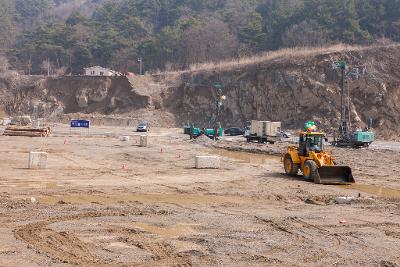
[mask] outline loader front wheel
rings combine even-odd
[[[303,174],[303,175],[305,179],[314,181],[317,176],[318,178],[318,169],[317,165],[314,161],[310,160],[308,160],[304,163]]]
[[[296,176],[298,174],[299,166],[298,164],[293,163],[293,161],[290,155],[288,153],[284,158],[284,163],[285,173],[290,176]]]

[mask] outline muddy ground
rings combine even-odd
[[[271,145],[245,144],[241,138],[226,138],[215,145],[206,140],[191,141],[177,129],[153,129],[149,137],[149,147],[138,147],[139,136],[130,129],[97,127],[89,132],[70,132],[66,126],[57,125],[51,138],[0,137],[0,266],[69,266],[73,265],[156,266],[400,266],[400,153],[376,148],[357,150],[331,149],[338,162],[352,166],[357,186],[337,186],[317,185],[298,178],[284,176],[279,154],[285,150],[286,143]],[[194,155],[222,155],[222,168],[218,170],[194,170]],[[48,168],[43,170],[28,170],[27,165],[29,151],[48,151]],[[352,204],[336,204],[334,199],[339,196],[354,196]],[[258,152],[265,154],[225,151],[220,148]],[[126,143],[120,139],[124,134],[132,137]]]

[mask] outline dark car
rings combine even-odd
[[[232,128],[225,129],[224,132],[225,135],[235,136],[242,135],[244,134],[244,130],[240,128],[236,127],[230,127]]]
[[[147,122],[144,122],[140,123],[137,127],[137,132],[146,132],[150,131],[150,124]]]

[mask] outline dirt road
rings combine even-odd
[[[130,129],[97,127],[89,132],[69,132],[65,125],[54,128],[54,136],[49,138],[0,137],[0,237],[0,266],[69,266],[73,265],[154,266],[302,266],[398,266],[400,262],[400,152],[373,149],[363,150],[333,150],[339,161],[352,167],[358,185],[351,187],[318,185],[284,175],[279,156],[222,150],[203,140],[191,141],[175,129],[154,129],[149,136],[149,147],[138,147],[139,136]],[[280,154],[287,144],[265,145],[250,145],[229,138],[218,143],[217,147]],[[218,170],[194,170],[194,155],[222,155],[222,168]],[[49,157],[47,170],[27,170],[28,151],[46,151]],[[339,205],[334,202],[336,196],[355,196],[351,204]],[[131,136],[128,142],[121,141],[121,136]]]

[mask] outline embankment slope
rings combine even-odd
[[[148,120],[155,126],[180,126],[186,122],[192,121],[201,126],[209,126],[215,107],[215,82],[221,82],[227,99],[222,107],[221,120],[224,126],[242,126],[245,121],[253,119],[282,121],[285,128],[300,128],[305,120],[316,120],[324,130],[330,131],[338,127],[340,116],[340,71],[335,64],[339,61],[347,61],[351,72],[348,76],[351,97],[351,110],[354,127],[364,128],[369,118],[373,118],[373,125],[380,138],[398,139],[400,127],[400,46],[396,44],[384,46],[358,47],[334,47],[323,49],[308,49],[286,50],[239,61],[204,65],[189,71],[130,77],[87,77],[81,76],[52,78],[16,75],[1,75],[0,80],[0,109],[4,115],[33,115],[55,121],[74,117],[77,113],[82,117],[90,117],[100,123],[130,125],[140,120]]]

